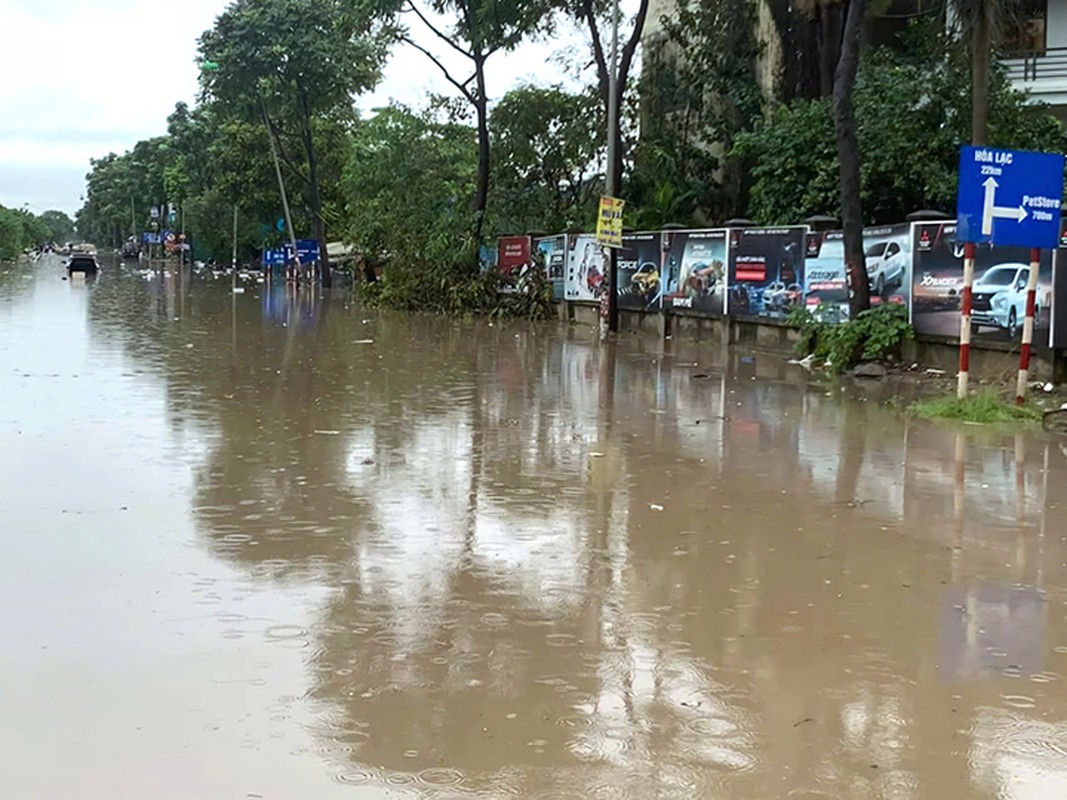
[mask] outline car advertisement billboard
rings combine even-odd
[[[869,285],[871,305],[883,303],[910,306],[912,261],[912,233],[910,224],[865,228],[863,232],[864,253]]]
[[[806,240],[804,304],[813,312],[817,311],[822,321],[839,322],[849,318],[849,284],[845,267],[843,231],[831,231],[809,234]],[[872,304],[891,303],[909,306],[910,300],[912,256],[911,225],[901,225],[865,228],[863,232],[863,246]]]
[[[727,309],[730,316],[747,316],[772,319],[782,319],[803,302],[804,284],[806,226],[777,228],[753,228],[731,229],[729,233],[729,275]]]
[[[504,236],[497,239],[497,256],[496,267],[499,272],[506,277],[516,276],[522,268],[531,262],[531,238],[527,236]]]
[[[563,298],[567,256],[567,235],[558,235],[554,236],[535,239],[535,250],[540,256],[546,275],[552,286],[554,299],[559,300]]]
[[[849,317],[849,288],[844,261],[843,235],[841,231],[810,233],[806,238],[805,263],[804,305],[822,321],[833,323],[846,321]]]
[[[689,230],[663,232],[665,253],[663,306],[670,310],[684,310],[717,318],[725,315],[726,303],[727,229]]]
[[[565,299],[574,302],[598,302],[605,287],[603,251],[592,234],[582,234],[567,237],[567,270],[564,288]]]
[[[919,334],[959,338],[964,245],[956,239],[956,222],[916,223],[913,236],[912,323]],[[1030,250],[1026,248],[981,244],[975,247],[975,274],[972,292],[972,341],[1020,342],[1025,312]],[[1052,286],[1052,252],[1045,250],[1041,254],[1036,302],[1034,344],[1047,347],[1050,337]]]
[[[619,308],[643,311],[659,311],[661,306],[662,287],[661,276],[663,255],[662,248],[662,233],[625,233],[622,238],[622,245],[617,254],[618,282],[618,300]]]

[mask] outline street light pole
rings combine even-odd
[[[618,62],[619,0],[614,0],[612,7],[611,59],[608,86],[608,94],[606,194],[615,197],[619,178],[617,171],[618,108],[617,98]],[[608,321],[608,330],[616,333],[619,327],[618,310],[618,267],[617,248],[610,246],[608,272],[609,276]]]

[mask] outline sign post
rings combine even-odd
[[[961,311],[960,366],[958,394],[962,400],[968,392],[971,297],[974,272],[974,245],[983,243],[1027,247],[1031,248],[1026,311],[1021,349],[1016,401],[1022,404],[1025,394],[1033,333],[1036,289],[1041,249],[1054,249],[1058,246],[1063,185],[1064,155],[1006,150],[968,145],[961,149],[957,207],[959,240],[965,243],[964,282]]]
[[[618,331],[618,310],[617,285],[618,281],[617,258],[617,251],[622,245],[624,200],[608,196],[601,196],[596,229],[596,238],[599,244],[607,249],[608,277],[606,295],[601,297],[600,308],[601,319],[607,322],[608,331]]]
[[[1017,382],[1016,405],[1022,405],[1025,399],[1028,378],[1035,319],[1034,321],[1036,302],[1036,290],[1040,265],[1040,248],[1031,248],[1025,311],[1025,315],[1020,353],[1020,365]]]

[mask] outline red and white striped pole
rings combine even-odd
[[[975,248],[974,243],[964,243],[964,279],[962,292],[959,365],[958,382],[958,398],[962,400],[968,395],[971,332],[972,296],[972,288],[974,276]]]
[[[1040,267],[1040,248],[1031,248],[1026,300],[1025,316],[1020,354],[1020,366],[1018,376],[1016,398],[1016,404],[1021,405],[1025,402],[1025,398],[1027,386],[1035,320],[1036,296],[1036,291]]]

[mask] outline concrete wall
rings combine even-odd
[[[732,318],[714,319],[695,315],[646,313],[619,309],[620,333],[645,339],[652,348],[669,338],[677,345],[695,345],[701,348],[720,348],[728,346],[792,357],[800,334],[796,329],[781,322]],[[971,362],[972,375],[979,380],[1013,379],[1019,367],[1018,347],[997,343],[973,343]],[[901,359],[906,366],[916,363],[923,367],[943,370],[947,374],[954,374],[958,369],[959,347],[955,341],[920,337],[915,341],[905,343]],[[1030,369],[1031,378],[1036,381],[1067,382],[1067,360],[1048,349],[1035,350]],[[595,326],[599,324],[599,306],[560,302],[560,318],[574,324]]]

